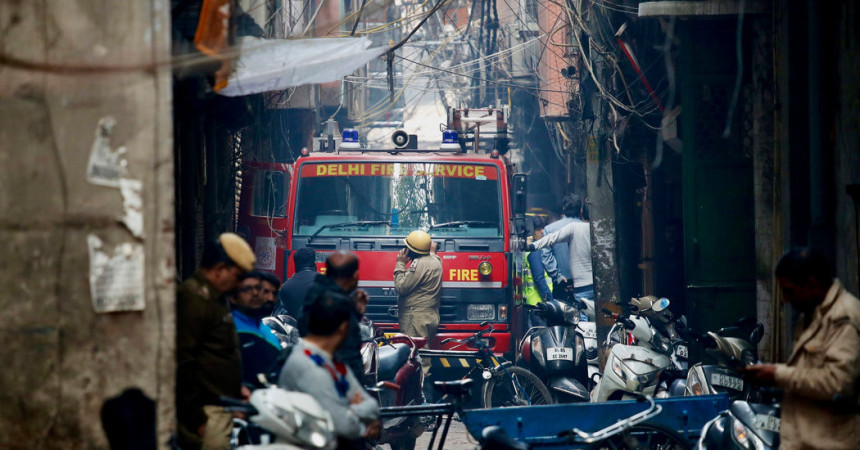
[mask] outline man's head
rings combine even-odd
[[[339,347],[346,339],[349,329],[349,320],[354,306],[346,297],[331,291],[326,291],[315,301],[308,306],[305,312],[308,329],[308,337],[334,338],[334,348]]]
[[[262,285],[262,273],[251,271],[243,274],[239,276],[239,285],[234,294],[230,297],[230,301],[237,310],[250,317],[265,317],[269,311],[265,308],[266,302],[261,295]]]
[[[562,211],[565,216],[569,217],[573,217],[580,218],[582,214],[582,201],[579,195],[575,194],[568,194],[563,198],[562,203]]]
[[[832,267],[827,259],[821,252],[808,248],[802,247],[789,250],[779,261],[775,270],[775,275],[782,291],[783,301],[790,303],[795,308],[804,312],[810,312],[822,302],[833,282],[834,275]]]
[[[542,238],[544,233],[544,229],[546,224],[543,218],[539,216],[535,216],[532,220],[533,230],[533,236],[534,240],[538,240]]]
[[[293,259],[296,271],[304,269],[311,269],[316,270],[315,255],[315,250],[306,247],[298,250],[293,254]]]
[[[338,251],[331,254],[326,261],[326,276],[330,278],[342,288],[346,292],[352,292],[358,285],[359,274],[358,273],[359,262],[357,256],[353,253],[342,251]]]
[[[255,255],[245,240],[233,233],[223,233],[217,239],[206,244],[203,251],[200,266],[204,275],[215,288],[220,292],[232,290],[238,286],[239,276],[252,270],[255,262]]]
[[[273,307],[278,291],[281,286],[281,281],[274,275],[268,272],[259,272],[261,280],[261,289],[260,294],[265,302]]]

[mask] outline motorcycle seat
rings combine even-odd
[[[381,381],[394,381],[397,371],[408,361],[411,349],[407,344],[395,343],[390,346],[385,344],[379,348],[379,355],[378,378]]]

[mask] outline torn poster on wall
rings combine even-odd
[[[125,215],[123,216],[122,221],[133,235],[139,239],[143,237],[143,206],[142,193],[143,185],[141,181],[132,179],[122,178],[120,181],[120,187],[123,203]]]
[[[127,163],[124,157],[126,151],[125,147],[120,147],[115,151],[111,149],[111,141],[116,120],[111,116],[105,116],[100,119],[95,131],[95,135],[87,168],[87,181],[94,184],[112,187],[120,187],[120,180],[125,170]]]
[[[139,244],[125,243],[117,245],[111,255],[102,249],[104,244],[97,236],[90,234],[87,239],[89,250],[90,269],[89,276],[91,295],[95,312],[100,313],[122,311],[138,311],[143,310],[145,305],[144,290],[144,283],[145,259],[143,246]]]

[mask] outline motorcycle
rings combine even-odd
[[[633,314],[625,316],[603,309],[604,314],[616,321],[607,338],[606,346],[612,347],[606,363],[607,368],[590,394],[591,402],[601,402],[611,400],[632,399],[641,394],[662,397],[681,394],[687,366],[688,350],[685,341],[679,337],[676,327],[686,328],[686,318],[682,316],[676,320],[668,309],[670,303],[669,299],[648,296],[631,299],[630,306]]]
[[[588,371],[588,355],[582,330],[579,326],[581,309],[554,299],[536,304],[537,313],[548,325],[529,329],[520,344],[517,365],[526,368],[539,377],[549,388],[556,402],[573,401],[588,401],[589,390],[585,387],[589,384]],[[596,344],[594,350],[596,358]]]
[[[365,368],[364,383],[370,393],[376,397],[382,407],[396,407],[423,404],[422,387],[424,377],[418,352],[426,343],[426,339],[399,334],[387,337],[373,326],[372,322],[366,319],[360,324],[363,343],[361,353]],[[395,450],[403,449],[410,450],[414,449],[416,438],[423,433],[424,428],[420,417],[401,416],[383,419],[379,443],[387,443]]]
[[[333,422],[328,412],[311,396],[304,393],[288,391],[273,385],[252,391],[249,403],[222,396],[221,401],[228,411],[245,413],[249,420],[234,419],[234,429],[233,444],[238,449],[250,450],[255,449],[289,450],[312,449],[327,450],[335,448],[336,442]]]
[[[292,317],[288,315],[275,315],[273,316],[262,318],[262,322],[271,328],[280,342],[282,349],[285,349],[294,345],[299,341],[300,337],[296,320]]]
[[[762,390],[756,394],[765,401],[761,403],[751,403],[745,400],[737,400],[733,402],[728,410],[722,412],[715,418],[704,425],[700,438],[694,448],[703,450],[710,449],[754,449],[759,450],[776,449],[780,446],[779,435],[781,410],[779,402],[779,394],[771,391]]]
[[[757,345],[763,337],[763,325],[749,318],[742,318],[735,326],[723,328],[716,333],[710,332],[698,338],[707,353],[716,360],[716,364],[706,365],[698,363],[691,367],[687,375],[685,392],[686,396],[726,393],[733,399],[749,399],[749,395],[753,392],[750,385],[745,384],[743,377],[738,370],[744,366],[758,362]]]

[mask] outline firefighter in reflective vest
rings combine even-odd
[[[552,280],[543,263],[541,255],[547,249],[535,250],[537,251],[523,253],[523,297],[526,304],[534,306],[541,302],[552,298]],[[537,216],[533,218],[533,240],[539,240],[543,235],[545,223],[541,217]],[[544,325],[542,319],[533,313],[528,315],[528,327]]]

